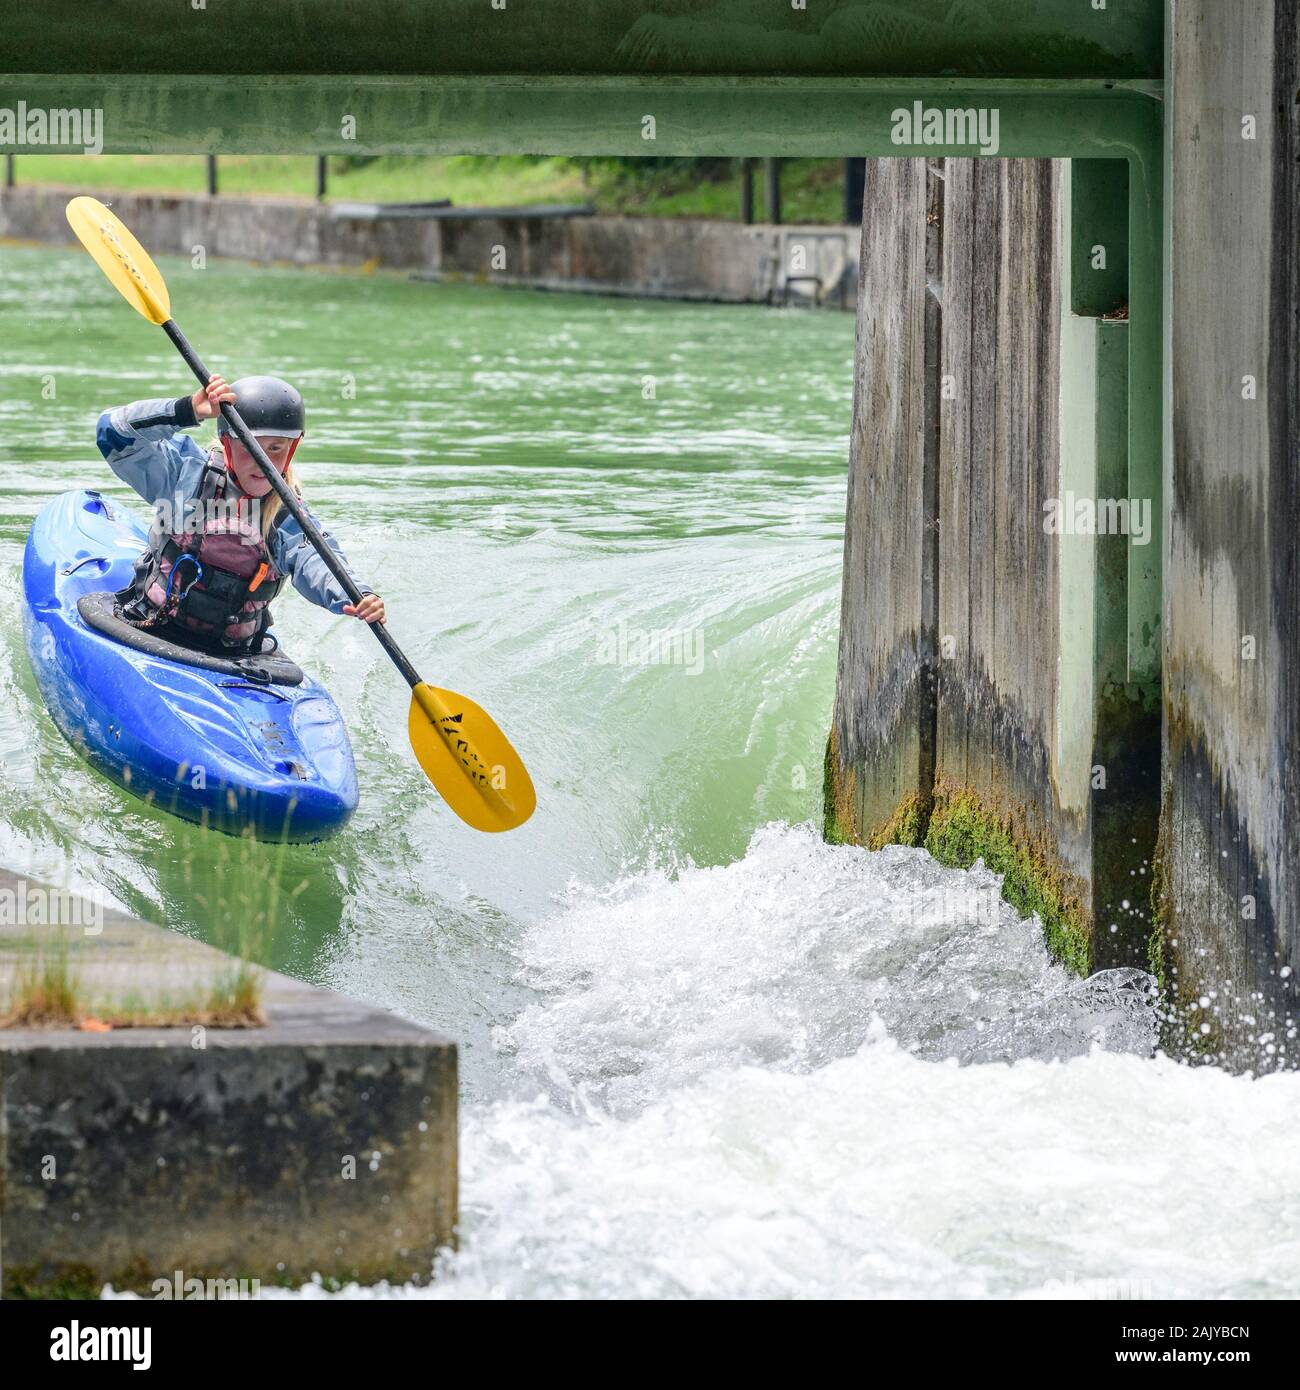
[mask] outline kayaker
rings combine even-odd
[[[331,611],[371,622],[384,621],[384,601],[358,580],[363,599],[354,606],[278,498],[255,461],[220,416],[221,402],[233,402],[261,447],[292,488],[299,489],[290,463],[305,431],[305,409],[299,392],[275,376],[251,376],[229,384],[215,375],[192,396],[141,401],[106,411],[98,420],[97,445],[112,470],[155,510],[148,548],[137,563],[134,583],[118,596],[121,613],[128,621],[190,646],[230,652],[260,651],[271,619],[269,605],[288,578],[302,596]],[[218,418],[218,439],[207,452],[185,431],[208,419]],[[351,569],[333,537],[321,533],[346,568]]]

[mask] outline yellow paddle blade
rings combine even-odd
[[[457,693],[420,683],[413,688],[408,725],[412,747],[424,772],[453,810],[470,826],[481,831],[494,832],[512,829],[526,822],[535,809],[536,797],[531,779],[520,758],[493,719],[476,703]]]
[[[74,232],[113,285],[134,308],[157,326],[171,318],[168,290],[162,277],[148,254],[117,216],[95,198],[80,195],[68,202],[66,216]]]

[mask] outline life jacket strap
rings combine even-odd
[[[271,621],[269,606],[283,585],[284,575],[268,580],[274,565],[264,558],[250,579],[201,561],[201,552],[208,536],[205,528],[208,506],[225,494],[228,479],[219,455],[214,450],[207,458],[194,496],[200,507],[200,522],[195,531],[185,536],[183,546],[172,536],[164,537],[161,545],[138,560],[132,591],[120,605],[124,617],[139,627],[153,627],[174,621],[191,622],[206,630],[218,641],[228,628],[256,619],[256,630],[247,641],[236,644],[241,647],[256,645]],[[202,564],[202,572],[183,585],[178,583],[162,606],[148,598],[151,587],[162,583],[164,562],[174,576],[177,565],[187,558]],[[256,610],[247,613],[244,606],[259,589]],[[270,554],[263,540],[263,554]]]

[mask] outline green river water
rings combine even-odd
[[[173,349],[121,302],[82,253],[0,246],[0,627],[0,864],[73,888],[443,1029],[462,1047],[462,1247],[421,1296],[1020,1295],[1106,1297],[1300,1294],[1293,1158],[1300,1144],[1300,1077],[1248,1079],[1157,1058],[1142,976],[1074,980],[1045,956],[1037,923],[1016,918],[987,870],[943,870],[921,851],[825,846],[818,835],[821,761],[834,687],[854,334],[852,315],[540,295],[381,277],[164,262],[177,318],[214,371],[279,373],[302,388],[310,432],[295,461],[307,498],[387,604],[392,631],[425,677],[473,696],[496,716],[530,766],[540,803],[530,824],[502,838],[473,833],[446,809],[413,762],[405,732],[407,690],[363,626],[282,594],[276,625],[288,651],[330,687],[352,730],[362,794],[358,814],[340,837],[319,847],[259,847],[199,830],[146,806],[93,774],[57,732],[39,701],[22,640],[20,571],[26,530],[47,498],[86,485],[132,500],[96,454],[94,421],[106,406],[192,390]]]
[[[474,1057],[498,1017],[513,935],[573,879],[595,884],[652,859],[720,864],[741,855],[755,824],[815,815],[832,690],[853,338],[852,318],[434,287],[393,277],[315,274],[162,261],[178,319],[211,368],[228,377],[271,370],[296,383],[309,403],[309,434],[295,461],[308,500],[345,546],[354,569],[386,598],[390,628],[425,678],[471,695],[491,711],[521,751],[537,785],[541,811],[522,831],[501,839],[472,832],[447,811],[413,763],[405,733],[406,687],[362,625],[330,615],[286,591],[276,608],[285,647],[330,687],[352,730],[361,788],[360,810],[344,834],[326,846],[252,850],[148,808],[91,773],[43,715],[22,649],[18,577],[27,528],[54,492],[87,485],[133,500],[99,457],[93,431],[100,410],[133,399],[190,391],[186,370],[165,338],[125,307],[84,254],[8,248],[0,252],[0,311],[9,330],[0,349],[0,435],[6,442],[0,553],[8,574],[0,861],[54,879],[97,885],[135,913],[229,946],[242,938],[263,962],[439,1024],[462,1042],[469,1085],[495,1084]]]

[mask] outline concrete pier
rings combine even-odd
[[[181,1019],[202,1017],[205,1001],[222,992],[238,962],[203,944],[119,914],[81,914],[71,926],[23,925],[21,908],[0,913],[0,1016],[9,1015],[33,961],[61,951],[88,1021],[81,1027],[0,1027],[0,1289],[4,1296],[93,1296],[106,1284],[151,1294],[156,1281],[258,1279],[263,1285],[304,1283],[318,1273],[326,1282],[426,1281],[437,1251],[453,1242],[457,1212],[457,1076],[455,1044],[440,1035],[350,999],[263,971],[263,1026],[226,1028],[180,1021],[168,1027],[103,1026],[104,1020],[143,1018],[170,1009]],[[0,897],[12,906],[49,891],[0,872]]]
[[[1074,186],[1081,161],[869,160],[868,164],[839,676],[827,768],[828,823],[833,835],[866,843],[926,843],[941,859],[964,864],[981,855],[1006,875],[1012,901],[1041,915],[1051,947],[1077,970],[1145,962],[1149,927],[1146,907],[1157,805],[1159,707],[1156,691],[1127,677],[1127,538],[1077,524],[1075,498],[1126,497],[1127,326],[1075,264]]]
[[[827,833],[865,843],[920,842],[951,863],[982,857],[1004,875],[1004,894],[1042,919],[1049,946],[1078,971],[1131,963],[1157,972],[1174,1007],[1174,1044],[1254,1070],[1294,1065],[1300,937],[1300,484],[1300,3],[1269,0],[1244,8],[1194,0],[1169,7],[1163,176],[1136,188],[1154,169],[1143,159],[871,161],[861,265],[858,350],[839,679],[827,760]],[[1163,310],[1162,456],[1155,448],[1157,343],[1137,329]],[[1165,271],[1140,247],[1163,209]]]
[[[1215,996],[1200,1014],[1209,1041],[1255,1064],[1276,1055],[1297,1012],[1296,973],[1300,966],[1300,387],[1300,5],[1284,0],[1228,8],[1209,0],[1179,0],[1170,21],[1167,137],[1170,213],[1170,355],[1166,389],[1171,428],[1165,478],[1169,524],[1164,634],[1164,809],[1161,845],[1161,944],[1170,985],[1185,1004]]]

